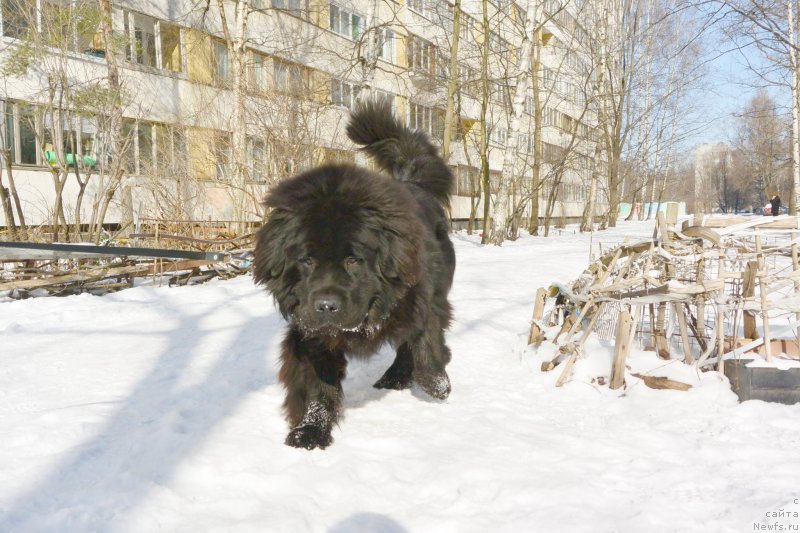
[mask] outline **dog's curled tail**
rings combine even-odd
[[[392,112],[390,103],[385,101],[368,101],[359,103],[351,114],[347,130],[348,137],[355,143],[363,146],[363,150],[375,159],[381,168],[390,173],[398,180],[414,184],[432,194],[442,205],[447,206],[453,185],[453,176],[443,159],[439,156],[438,151],[424,132],[414,131],[399,122]]]

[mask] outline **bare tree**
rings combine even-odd
[[[743,156],[742,164],[753,185],[755,195],[751,200],[760,206],[764,206],[774,192],[790,190],[791,183],[787,178],[791,160],[790,149],[791,135],[787,133],[792,130],[786,123],[785,117],[781,117],[776,103],[766,90],[760,90],[745,106],[738,119],[739,125],[735,142],[736,149]]]

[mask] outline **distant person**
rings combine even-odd
[[[771,207],[771,212],[772,216],[777,216],[780,214],[781,200],[778,194],[775,192],[770,201]]]

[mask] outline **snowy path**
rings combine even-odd
[[[760,524],[782,523],[784,531],[800,531],[800,465],[800,407],[751,402],[740,405],[720,377],[674,363],[658,372],[694,384],[690,392],[654,391],[635,384],[624,394],[591,384],[591,378],[607,372],[612,347],[593,338],[571,381],[558,390],[553,386],[559,372],[540,373],[538,364],[551,355],[545,345],[538,355],[523,347],[536,288],[576,277],[589,261],[588,236],[568,232],[552,238],[524,238],[499,248],[484,247],[462,234],[454,236],[459,263],[452,298],[457,318],[447,339],[454,354],[449,370],[454,391],[446,403],[433,402],[418,391],[380,391],[370,387],[392,360],[388,349],[368,363],[352,362],[345,385],[346,415],[329,450],[308,452],[283,446],[287,428],[279,412],[283,394],[276,377],[277,349],[283,327],[270,301],[245,278],[188,288],[141,287],[104,297],[83,296],[0,302],[0,531],[358,532],[609,531],[755,531]],[[649,236],[652,226],[635,222],[593,237],[617,244],[626,235]],[[640,371],[665,365],[646,352],[635,351],[630,364]]]

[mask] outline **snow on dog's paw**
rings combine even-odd
[[[298,448],[304,448],[310,450],[317,448],[324,449],[332,443],[333,439],[330,433],[330,429],[314,425],[303,425],[295,428],[290,431],[285,441],[286,445]]]
[[[451,391],[451,386],[449,378],[445,371],[441,371],[433,373],[414,374],[414,382],[424,391],[433,398],[440,400],[445,400],[449,395]]]

